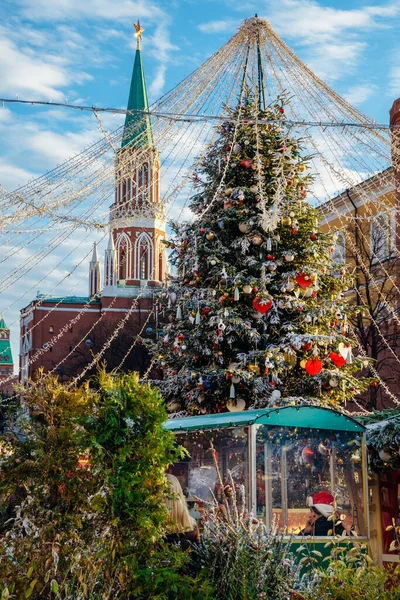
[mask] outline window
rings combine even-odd
[[[346,259],[346,240],[344,232],[337,232],[337,238],[336,243],[332,257],[334,262],[340,264],[344,264]]]
[[[143,232],[138,237],[135,243],[135,279],[146,280],[151,279],[155,276],[153,272],[154,266],[154,249],[152,240],[150,236],[147,232]]]
[[[335,499],[346,529],[351,530],[361,536],[368,536],[366,489],[363,485],[363,450],[361,437],[355,432],[310,429],[306,427],[294,427],[258,425],[253,429],[246,427],[234,427],[177,434],[177,443],[185,446],[189,454],[170,467],[170,471],[177,477],[188,496],[195,496],[206,502],[224,501],[223,486],[228,485],[234,487],[240,510],[244,507],[251,511],[269,527],[275,522],[290,534],[298,535],[306,524],[309,514],[309,507],[317,493],[324,492],[332,497],[332,501],[315,503],[328,505]],[[222,480],[218,479],[217,467]],[[215,451],[211,452],[211,442]]]
[[[139,201],[146,201],[147,197],[148,183],[148,165],[144,164],[139,168],[138,187],[138,197]]]
[[[191,458],[184,458],[170,468],[170,472],[176,476],[180,482],[183,489],[207,502],[213,502],[214,497],[222,504],[224,500],[224,491],[219,482],[210,442],[212,442],[215,452],[215,456],[223,483],[230,484],[233,480],[239,510],[251,507],[249,503],[247,479],[248,449],[248,440],[243,428],[234,428],[211,432],[207,432],[199,439],[190,440],[186,436],[178,437],[178,444],[185,444]]]
[[[131,279],[131,243],[129,237],[123,232],[119,237],[117,241],[118,270],[118,279],[122,280]]]
[[[372,261],[374,262],[386,259],[389,257],[390,247],[390,239],[389,216],[385,213],[380,213],[375,216],[371,222],[370,229],[370,252]]]
[[[146,280],[147,278],[147,266],[146,255],[147,254],[143,253],[140,259],[140,279],[142,280]]]
[[[267,524],[271,524],[275,518],[280,527],[286,527],[289,533],[298,534],[305,525],[308,513],[307,500],[317,492],[326,491],[335,497],[341,513],[345,515],[344,524],[347,529],[353,528],[360,535],[366,535],[363,501],[361,440],[355,437],[354,433],[321,431],[315,430],[294,430],[290,428],[259,426],[257,436],[257,460],[256,464],[257,482],[257,513],[264,517]]]

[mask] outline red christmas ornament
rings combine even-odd
[[[268,254],[267,256],[267,260],[275,260],[275,256],[271,254]]]
[[[371,382],[371,386],[373,387],[377,387],[378,383],[376,381],[372,381],[374,382]]]
[[[244,168],[248,169],[252,169],[253,165],[252,160],[248,159],[244,159],[240,161],[240,165]]]
[[[294,235],[298,233],[298,229],[295,227],[294,226],[291,230],[291,234]]]
[[[211,310],[211,308],[209,307],[204,307],[202,311],[202,314],[205,315],[209,314]]]
[[[310,240],[315,241],[317,238],[316,234],[312,233],[311,235],[310,233]]]
[[[309,375],[314,376],[318,374],[322,369],[323,368],[323,364],[321,360],[317,358],[312,358],[314,359],[308,360],[305,364],[305,369]]]
[[[312,347],[312,343],[310,342],[308,343],[306,343],[301,346],[301,349],[305,351],[309,351]]]
[[[298,284],[301,288],[305,289],[312,285],[314,283],[313,282],[310,275],[303,273],[299,273],[296,277],[295,279]]]
[[[181,334],[177,334],[179,335],[177,336],[179,340],[183,340],[185,336],[183,335],[185,334],[179,333]]]
[[[256,310],[262,314],[265,314],[271,308],[273,303],[272,300],[267,300],[259,297],[255,297],[252,302],[253,306]]]
[[[331,360],[334,364],[336,366],[339,368],[345,364],[346,360],[343,356],[335,352],[331,352],[333,353],[330,353],[330,358]]]
[[[229,145],[225,147],[225,151],[228,152],[232,149],[231,148]]]
[[[204,229],[206,228],[200,228],[200,234],[204,234],[206,230]]]
[[[280,113],[283,114],[284,114],[285,111],[283,107],[282,106],[279,110]]]

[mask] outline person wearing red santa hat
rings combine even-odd
[[[333,535],[342,535],[344,531],[344,526],[340,523],[336,523],[336,518],[333,518],[335,514],[335,510],[333,505],[334,501],[334,496],[327,492],[319,492],[310,497],[309,496],[307,503],[310,508],[310,514],[305,527],[300,533],[303,535],[322,536]]]

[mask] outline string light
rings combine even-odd
[[[327,180],[336,192],[357,186],[360,199],[364,201],[367,214],[357,218],[371,221],[374,215],[368,202],[370,194],[376,191],[376,184],[367,180],[359,184],[360,175],[371,178],[390,164],[392,146],[388,127],[374,123],[340,97],[313,74],[278,37],[264,19],[245,20],[238,33],[203,65],[172,90],[160,98],[145,115],[152,119],[155,146],[163,156],[163,178],[170,181],[159,206],[137,214],[131,210],[128,197],[121,205],[121,225],[124,218],[162,214],[167,203],[171,213],[180,197],[186,196],[180,211],[181,216],[190,195],[191,174],[188,165],[195,154],[204,153],[204,147],[215,138],[215,123],[227,121],[223,106],[237,101],[244,72],[249,82],[255,82],[258,66],[254,40],[259,40],[261,60],[268,71],[265,92],[270,103],[285,89],[290,99],[287,115],[282,124],[282,137],[291,127],[305,132],[304,143],[315,156],[316,185],[323,189],[329,207],[333,206],[332,191],[327,189]],[[7,250],[0,260],[6,262],[13,259],[18,248],[9,248],[9,237],[17,235],[19,251],[38,242],[43,235],[54,233],[50,241],[42,248],[4,274],[0,281],[2,291],[14,285],[78,231],[109,231],[109,212],[106,206],[112,196],[114,187],[122,183],[131,165],[131,158],[118,151],[125,135],[135,134],[135,127],[127,133],[122,126],[109,134],[101,123],[100,114],[107,111],[122,114],[129,111],[67,105],[69,109],[92,110],[102,135],[100,140],[70,160],[12,193],[0,190],[0,229],[3,245]],[[247,124],[255,126],[257,144],[255,160],[258,173],[261,169],[259,126],[269,121],[256,118]],[[137,165],[143,164],[150,149],[142,136],[143,145],[136,155]],[[353,215],[342,215],[333,207],[342,225],[355,220]],[[263,207],[267,205],[265,191],[259,178],[259,194]],[[221,174],[221,186],[232,157],[231,150]],[[376,263],[387,277],[387,265],[377,256]],[[399,149],[393,147],[393,162],[399,168]],[[120,174],[115,174],[114,155],[118,155]],[[219,198],[215,193],[204,212],[212,207]],[[243,122],[240,116],[231,122],[235,129]],[[377,199],[377,206],[387,209],[384,199]],[[390,182],[390,174],[382,174],[382,182]],[[276,205],[283,190],[276,191]],[[379,283],[372,272],[373,286]],[[392,235],[399,240],[399,234],[395,230]],[[394,320],[400,324],[400,319],[394,314]],[[307,134],[310,128],[314,130],[314,135]],[[12,102],[3,98],[2,103]],[[394,281],[394,289],[400,290]]]

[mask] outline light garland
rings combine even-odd
[[[336,188],[340,186],[351,187],[358,183],[350,171],[344,172],[341,166],[343,157],[342,148],[346,148],[348,163],[354,166],[354,173],[374,174],[390,162],[390,140],[385,127],[372,122],[341,98],[314,75],[277,36],[265,20],[254,18],[245,21],[238,33],[203,65],[176,87],[157,101],[146,114],[153,119],[154,139],[160,152],[166,151],[164,176],[173,175],[161,203],[161,211],[167,202],[173,207],[174,201],[186,188],[190,181],[190,172],[183,173],[189,157],[197,147],[215,137],[213,123],[228,120],[221,109],[223,104],[230,105],[236,97],[244,74],[252,81],[256,81],[257,63],[255,39],[259,40],[261,58],[275,76],[266,78],[268,100],[276,99],[276,90],[288,89],[288,96],[294,96],[292,104],[302,115],[298,118],[286,118],[283,127],[316,127],[320,136],[314,142],[314,150]],[[38,251],[24,263],[3,276],[0,282],[2,291],[16,283],[42,260],[53,252],[78,229],[105,231],[108,227],[108,211],[97,213],[112,194],[112,188],[124,179],[123,175],[115,177],[113,160],[106,160],[110,153],[115,157],[124,134],[123,126],[110,134],[105,131],[99,115],[104,110],[123,113],[128,112],[91,107],[103,136],[101,140],[48,174],[31,182],[13,194],[2,192],[0,200],[4,237],[14,233],[27,236],[26,243],[18,248],[26,248],[56,226],[61,228],[44,250]],[[255,126],[257,146],[255,161],[259,173],[262,168],[259,150],[258,126],[269,121],[256,118],[246,122]],[[374,186],[364,182],[359,196],[366,199]],[[138,165],[143,164],[150,149],[145,146],[137,155]],[[120,158],[120,173],[129,167],[131,158]],[[221,174],[221,186],[231,159],[231,150]],[[266,206],[266,195],[258,180],[260,201]],[[219,197],[217,192],[203,213],[210,209]],[[386,265],[377,256],[377,263],[387,275]],[[399,165],[399,153],[396,148],[393,153],[395,164]],[[236,128],[243,122],[239,115],[232,122]],[[276,191],[277,201],[284,192],[284,187]],[[5,261],[12,257],[12,250],[0,259]],[[93,203],[92,198],[102,191],[101,199]],[[341,222],[347,222],[355,217],[345,215]],[[124,208],[129,206],[129,199],[119,205]],[[141,211],[142,216],[152,216],[151,212]],[[28,227],[14,227],[18,223],[26,223]],[[48,228],[43,227],[43,220],[49,220]],[[207,123],[208,127],[200,128],[199,123]],[[374,215],[370,214],[361,218],[372,219]],[[194,124],[199,128],[192,136]],[[186,205],[189,194],[181,210],[181,215]],[[400,319],[394,314],[394,318],[400,325]],[[325,187],[326,198],[331,195]],[[269,215],[265,214],[265,227]],[[373,285],[378,285],[373,276]],[[394,288],[400,291],[395,281]],[[40,224],[35,230],[34,223]],[[396,230],[396,239],[400,239]]]

